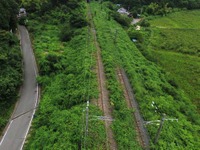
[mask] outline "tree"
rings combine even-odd
[[[2,12],[0,16],[0,29],[6,30],[10,30],[12,29],[14,31],[17,25],[17,20],[16,16],[18,12],[18,4],[13,0],[1,0],[0,3],[0,12]]]

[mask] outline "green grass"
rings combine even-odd
[[[200,41],[199,43],[200,35],[200,29],[152,29],[151,45],[153,50],[158,50],[162,49],[162,50],[178,52],[188,54],[199,56],[200,56]]]
[[[175,81],[188,95],[196,104],[198,108],[199,111],[200,109],[200,93],[197,91],[200,91],[200,77],[199,79],[200,71],[200,58],[198,57],[187,55],[172,52],[160,51],[152,51],[153,55],[161,66],[163,66],[168,72],[168,74],[170,78],[173,78],[177,81]]]
[[[150,23],[152,27],[169,28],[192,28],[199,29],[200,19],[200,11],[198,10],[194,10],[192,11],[182,11],[169,14],[165,17],[158,17],[151,20],[150,19]]]
[[[178,118],[179,122],[165,122],[158,144],[154,146],[153,141],[157,131],[158,126],[154,125],[150,125],[147,127],[151,138],[151,148],[154,149],[198,149],[200,145],[199,137],[200,121],[195,107],[185,94],[167,74],[156,64],[147,60],[140,52],[129,38],[125,30],[117,23],[111,19],[108,18],[106,13],[108,10],[104,7],[101,11],[99,3],[92,3],[93,12],[97,12],[94,16],[94,21],[97,31],[98,40],[102,49],[102,55],[108,81],[108,87],[116,87],[116,84],[112,85],[112,83],[116,83],[116,75],[113,70],[115,70],[117,66],[123,67],[127,73],[132,86],[142,114],[144,119],[148,121],[160,119],[160,115],[164,113],[167,114],[167,118]],[[113,115],[123,122],[122,124],[127,125],[128,123],[124,118],[129,117],[121,111],[125,105],[116,105],[123,102],[116,93],[109,93],[115,98],[112,99],[114,110]],[[117,142],[118,142],[119,149],[129,149],[133,148],[138,149],[135,147],[129,147],[129,145],[123,144],[124,141],[135,142],[135,138],[131,141],[130,134],[124,137],[119,133],[122,127],[114,122],[113,128]],[[153,100],[158,108],[157,110],[151,106]],[[135,132],[129,128],[123,133],[130,132]],[[117,31],[116,45],[114,42],[116,31]],[[122,130],[125,130],[125,125]]]
[[[152,29],[148,47],[152,53],[151,58],[155,59],[160,66],[161,66],[169,73],[171,77],[175,79],[177,84],[187,95],[196,105],[200,112],[199,94],[200,88],[200,82],[199,77],[200,73],[199,71],[200,65],[199,61],[200,51],[200,46],[199,42],[200,36],[199,23],[200,13],[199,9],[194,11],[182,11],[170,14],[165,17],[153,19],[150,22],[153,27]],[[168,24],[173,22],[179,26],[170,25]],[[155,26],[159,27],[160,25],[167,28],[154,28]]]

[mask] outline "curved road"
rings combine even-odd
[[[20,150],[22,149],[27,135],[34,115],[36,106],[37,106],[39,94],[39,89],[36,80],[37,72],[37,68],[34,55],[33,54],[31,43],[28,32],[24,26],[19,26],[19,30],[21,39],[21,46],[23,54],[24,62],[24,80],[22,88],[21,95],[15,110],[5,131],[0,143],[0,150]]]

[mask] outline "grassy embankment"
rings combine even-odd
[[[0,133],[1,133],[7,123],[12,112],[16,101],[18,97],[19,93],[19,86],[21,85],[22,81],[22,64],[21,60],[22,60],[20,47],[19,46],[19,41],[15,35],[10,33],[10,32],[2,30],[0,30],[0,111]]]
[[[200,57],[199,59],[200,53],[200,26],[199,28],[200,20],[200,13],[199,9],[194,11],[185,11],[177,12],[161,18],[160,17],[150,20],[151,25],[152,35],[149,41],[149,47],[152,53],[152,57],[167,71],[169,76],[175,80],[177,84],[197,106],[199,113],[200,111],[200,77],[199,79],[200,71]]]
[[[85,110],[87,100],[97,99],[98,95],[97,82],[96,76],[94,70],[96,63],[95,57],[96,51],[94,48],[93,42],[87,26],[83,26],[71,29],[68,24],[70,19],[77,13],[79,17],[86,17],[86,8],[84,3],[79,3],[79,7],[68,12],[62,11],[67,9],[67,5],[60,8],[56,8],[41,16],[37,16],[37,14],[33,14],[29,22],[29,31],[31,32],[33,40],[33,45],[38,63],[39,67],[40,76],[38,80],[42,88],[42,95],[40,105],[34,119],[32,128],[31,129],[31,135],[25,147],[26,150],[45,149],[83,149],[87,147],[89,149],[105,149],[106,143],[105,144],[106,139],[104,125],[103,121],[95,119],[95,116],[101,116],[102,113],[97,106],[90,104],[89,109],[89,130],[84,147],[85,124]],[[77,17],[70,21],[74,21],[79,18]],[[70,34],[73,29],[73,36]],[[64,34],[70,35],[65,37]],[[71,35],[71,39],[67,38]]]
[[[180,88],[176,86],[173,80],[159,67],[156,64],[149,61],[145,58],[131,41],[123,28],[109,17],[109,10],[103,6],[102,10],[101,7],[97,2],[91,4],[93,9],[94,21],[97,31],[98,40],[102,49],[103,62],[105,66],[107,79],[108,79],[108,86],[110,93],[111,102],[114,108],[113,115],[116,118],[126,126],[127,122],[125,118],[128,116],[119,110],[125,105],[118,105],[119,102],[123,103],[119,98],[114,87],[118,87],[116,80],[116,76],[115,72],[116,66],[123,66],[129,76],[130,81],[134,90],[136,98],[139,104],[141,112],[145,120],[155,120],[160,119],[161,114],[165,113],[168,118],[178,118],[179,122],[174,122],[166,121],[163,128],[157,145],[154,145],[153,142],[158,126],[152,125],[147,126],[149,132],[151,137],[151,147],[157,149],[198,149],[200,145],[199,137],[200,123],[199,116],[196,111],[195,107]],[[121,139],[118,125],[114,123],[113,127],[120,150],[123,146],[128,146],[125,144],[123,145],[123,140]],[[114,44],[116,32],[117,29],[117,33],[116,44]],[[154,106],[152,106],[152,102],[154,102]]]

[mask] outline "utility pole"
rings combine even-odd
[[[88,125],[89,119],[89,101],[87,101],[86,109],[82,111],[84,112],[85,110],[85,120],[86,118],[85,123],[85,127],[84,142],[84,148],[83,146],[84,150],[87,150],[87,143],[88,131],[88,127],[89,123]],[[106,116],[91,116],[93,117],[89,120],[102,120],[113,121],[115,120],[110,117]],[[84,119],[84,116],[83,117]],[[82,149],[82,146],[81,147]]]
[[[166,118],[166,114],[163,114],[162,119],[160,120],[149,121],[145,121],[145,125],[148,125],[160,123],[160,125],[157,132],[154,142],[155,145],[158,141],[161,131],[163,127],[164,121],[177,121],[178,123],[178,119],[170,119],[172,118],[166,119],[165,116]]]
[[[154,144],[156,144],[160,135],[161,129],[162,131],[163,124],[165,120],[165,116],[166,116],[164,113],[160,122],[160,125],[157,132],[155,139]]]
[[[89,113],[89,101],[87,101],[86,112],[86,121],[85,132],[84,145],[84,149],[87,149],[86,140],[87,140],[88,132],[88,127]]]

